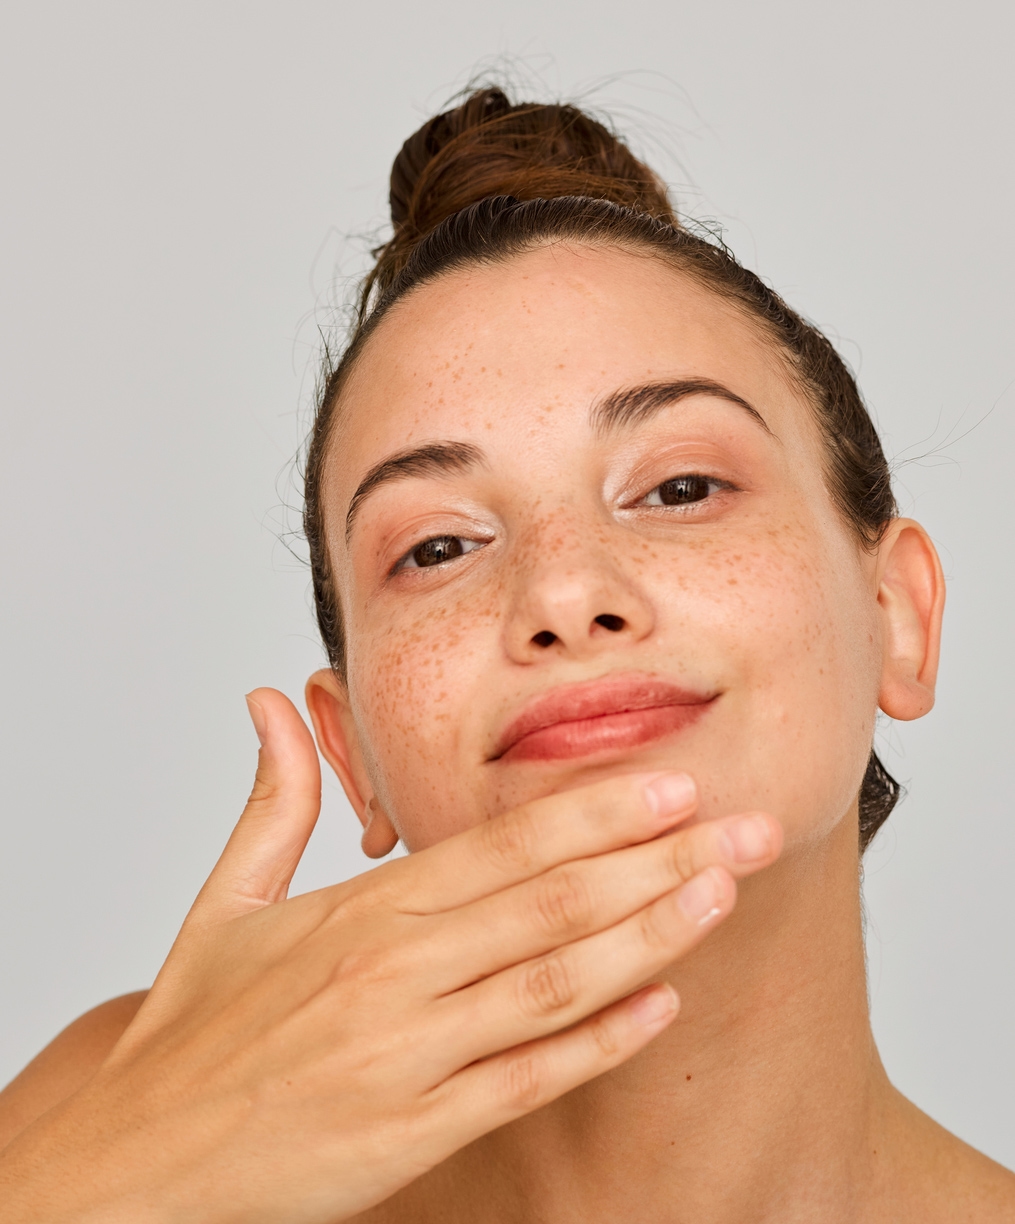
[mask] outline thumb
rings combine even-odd
[[[259,688],[247,695],[248,707],[261,744],[253,790],[219,860],[197,898],[191,916],[202,921],[224,921],[283,899],[318,818],[321,798],[321,776],[316,744],[293,702],[275,689]]]

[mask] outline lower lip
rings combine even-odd
[[[712,703],[708,701],[646,708],[579,720],[557,723],[526,735],[503,754],[502,760],[546,760],[571,759],[641,746],[686,728],[698,719]]]

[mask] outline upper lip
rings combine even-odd
[[[660,677],[641,673],[625,673],[612,675],[555,689],[532,698],[504,730],[498,739],[491,759],[497,759],[527,735],[556,724],[589,719],[631,711],[674,705],[706,704],[716,696],[718,692],[686,689]]]

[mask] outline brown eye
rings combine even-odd
[[[455,559],[481,546],[481,542],[453,536],[440,536],[423,541],[402,558],[395,569],[418,568],[430,568]]]
[[[701,501],[707,498],[712,491],[719,486],[717,481],[698,475],[683,475],[671,479],[661,484],[649,493],[645,500],[646,504],[653,505],[678,506]]]
[[[464,554],[461,540],[456,537],[447,536],[428,540],[416,547],[410,555],[413,561],[417,567],[427,567],[437,565]]]

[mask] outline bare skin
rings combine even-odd
[[[860,547],[828,494],[814,411],[771,343],[735,311],[651,259],[621,251],[552,247],[450,275],[403,300],[372,336],[346,389],[329,467],[328,534],[349,645],[347,677],[317,673],[306,691],[321,753],[337,772],[364,826],[364,849],[379,857],[400,837],[414,854],[339,888],[285,902],[285,890],[317,812],[316,754],[296,714],[280,695],[260,690],[252,708],[265,743],[254,797],[147,1001],[117,1003],[63,1036],[0,1099],[0,1125],[19,1133],[0,1161],[12,1219],[236,1219],[517,1224],[658,1220],[670,1224],[876,1224],[1015,1219],[1015,1177],[940,1129],[891,1088],[870,1037],[860,917],[856,801],[878,706],[893,718],[918,718],[932,706],[944,588],[934,549],[918,524],[898,519],[874,553]],[[514,727],[547,695],[646,679],[675,687],[691,712],[662,731],[635,712],[618,716],[614,740]],[[367,474],[414,447],[450,444],[458,460],[417,465],[353,498]],[[650,411],[616,412],[618,391],[682,385]],[[657,493],[682,478],[695,493],[677,506]]]
[[[136,1014],[147,993],[142,991],[110,1000],[78,1018],[55,1038],[0,1094],[0,1152],[17,1135],[49,1109],[57,1105],[85,1086],[99,1068]]]
[[[98,1070],[70,1095],[18,1131],[0,1156],[5,1221],[113,1220],[326,1221],[353,1219],[476,1138],[623,1061],[674,1020],[679,1002],[666,984],[644,985],[721,923],[735,903],[736,879],[771,863],[781,848],[779,825],[762,814],[688,825],[698,803],[692,780],[677,774],[631,772],[567,794],[547,796],[345,884],[286,901],[286,890],[320,808],[320,777],[314,742],[290,702],[273,690],[256,690],[250,707],[264,742],[253,796],[150,992]],[[45,1072],[44,1059],[36,1089],[40,1111],[57,1095]],[[13,1097],[23,1123],[32,1084],[24,1079]],[[597,897],[595,907],[575,905],[580,896]]]
[[[812,1221],[921,1224],[1015,1219],[1015,1177],[954,1137],[909,1103],[887,1080],[868,1027],[855,873],[843,867],[846,855],[796,872],[781,863],[742,889],[739,907],[713,939],[668,975],[687,1001],[676,1024],[631,1061],[537,1113],[481,1139],[388,1202],[361,1217],[372,1224],[464,1224],[468,1221],[603,1221],[723,1224],[734,1220],[808,1224]],[[760,962],[743,955],[742,924],[765,920],[777,931]],[[832,900],[848,921],[828,922]],[[798,937],[809,922],[822,941]],[[786,906],[792,887],[801,889]]]

